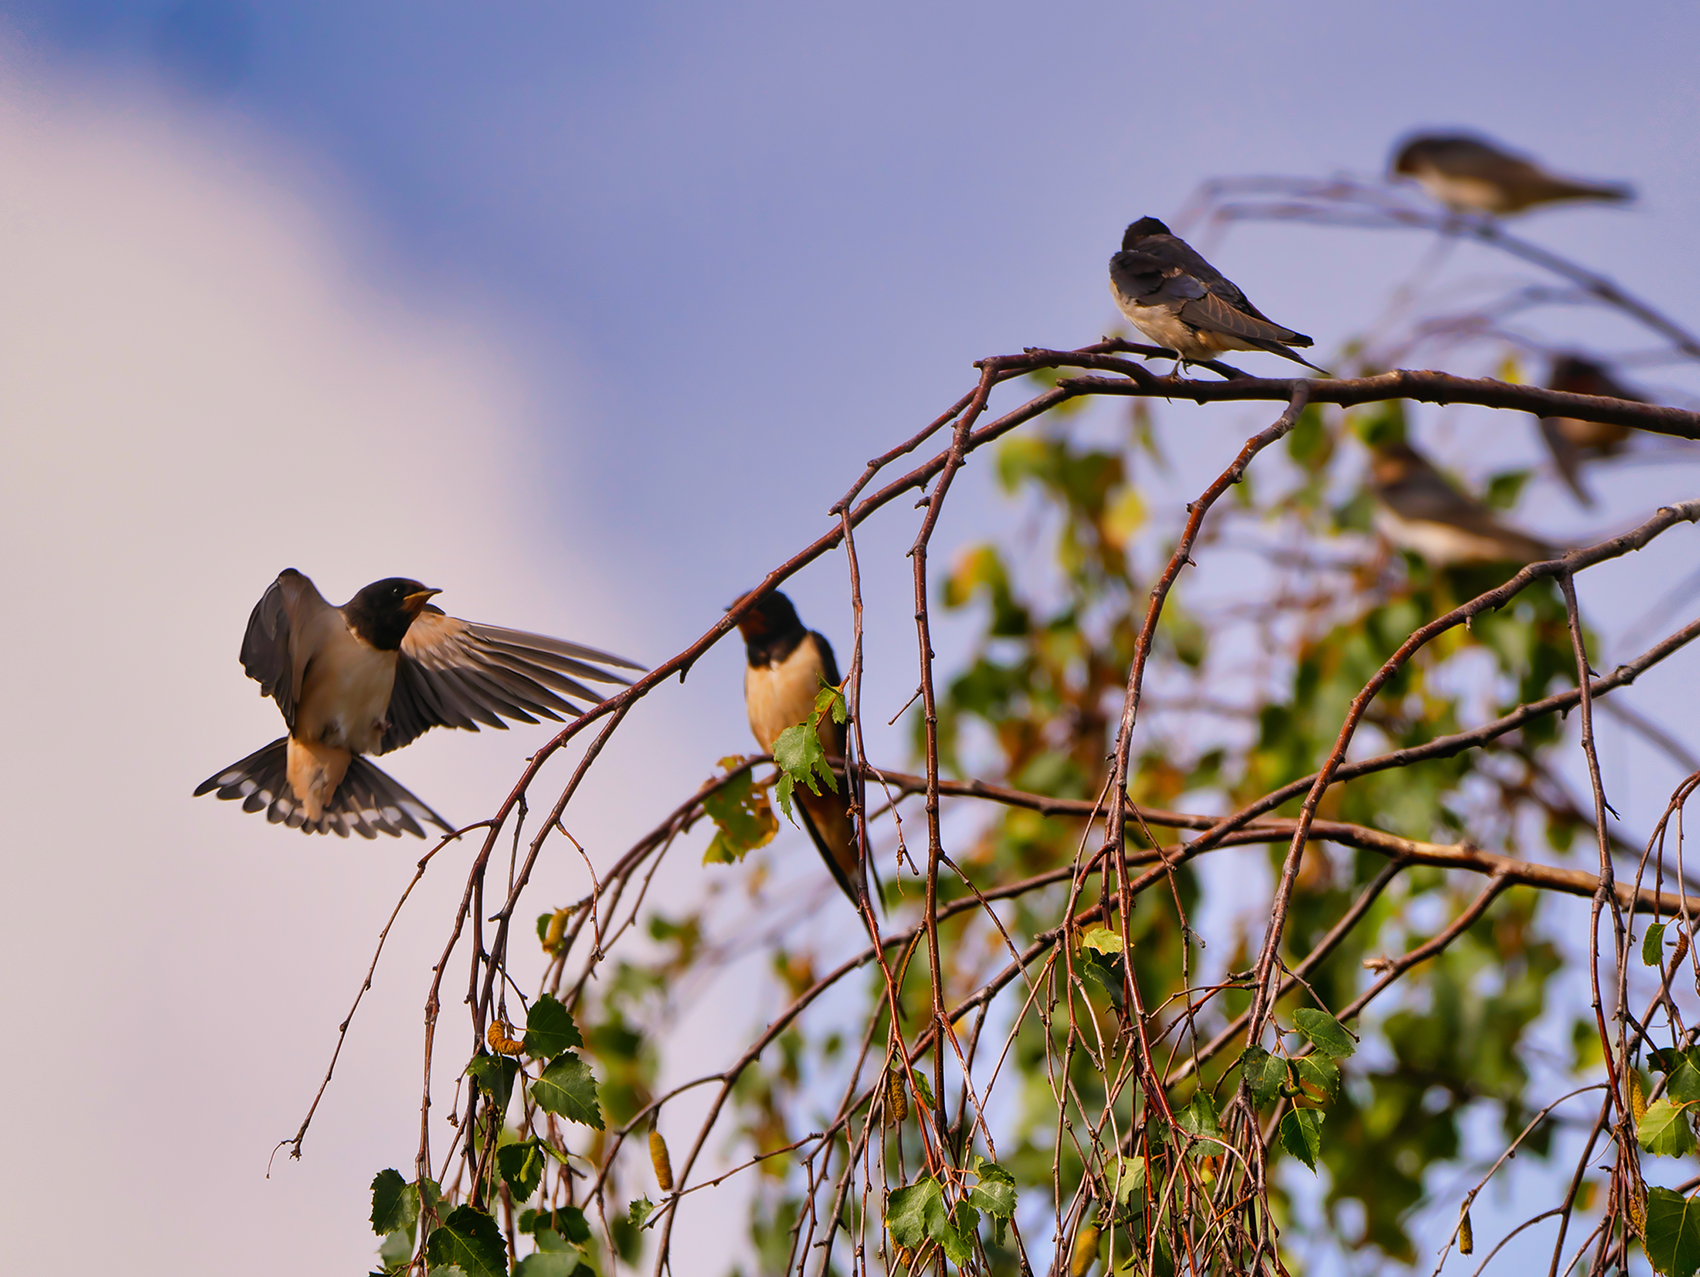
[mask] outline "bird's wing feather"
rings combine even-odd
[[[331,608],[307,577],[292,569],[287,569],[276,578],[253,609],[242,644],[240,658],[247,676],[260,683],[262,695],[274,698],[289,729],[293,732],[308,653],[296,641],[313,615]]]
[[[1312,344],[1310,338],[1253,314],[1213,291],[1183,303],[1180,309],[1181,317],[1195,326],[1253,341],[1272,342],[1288,345],[1308,346]]]
[[[1460,491],[1429,465],[1413,470],[1383,491],[1383,498],[1394,512],[1403,518],[1445,524],[1485,538],[1541,549],[1542,543],[1500,522],[1488,506]]]
[[[478,730],[478,724],[504,729],[507,721],[537,722],[535,715],[555,720],[584,712],[569,696],[592,704],[604,698],[580,681],[624,685],[630,681],[604,667],[643,668],[627,659],[557,639],[449,617],[430,606],[410,626],[401,647],[388,714],[390,725],[377,752],[381,754],[403,746],[436,725]]]

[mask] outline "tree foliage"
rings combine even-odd
[[[1638,1249],[1659,1273],[1688,1276],[1700,1265],[1697,1184],[1656,1159],[1694,1157],[1700,1052],[1679,1008],[1693,910],[1668,833],[1700,775],[1688,777],[1651,833],[1633,836],[1606,803],[1592,716],[1609,695],[1700,634],[1697,621],[1631,662],[1578,681],[1601,646],[1575,602],[1573,580],[1700,519],[1700,503],[1643,512],[1634,531],[1535,565],[1437,566],[1376,539],[1362,444],[1419,435],[1421,403],[1475,403],[1474,422],[1526,413],[1629,420],[1646,433],[1700,439],[1700,415],[1483,379],[1397,371],[1367,344],[1342,353],[1337,379],[1159,378],[1135,358],[1154,351],[1112,338],[1092,347],[982,360],[977,386],[917,437],[876,462],[834,509],[832,527],[767,577],[764,591],[832,551],[845,553],[853,634],[848,676],[775,746],[775,759],[729,759],[569,904],[536,918],[540,951],[515,943],[509,926],[538,857],[573,852],[562,814],[627,712],[726,635],[760,590],[634,687],[567,727],[529,764],[581,744],[576,771],[540,826],[512,798],[485,824],[443,962],[469,937],[475,951],[470,1046],[452,1128],[427,1128],[411,1165],[374,1179],[370,1214],[383,1271],[553,1274],[681,1263],[676,1208],[721,1144],[750,1185],[750,1257],[691,1255],[690,1271],[748,1263],[763,1273],[1285,1273],[1328,1246],[1416,1265],[1425,1210],[1458,1219],[1448,1249],[1474,1250],[1471,1205],[1489,1180],[1564,1152],[1568,1192],[1530,1211],[1529,1238],[1602,1269]],[[868,947],[817,971],[813,949],[771,955],[784,1006],[729,1059],[692,1062],[713,1099],[701,1128],[684,1128],[657,1083],[673,989],[723,961],[710,906],[675,919],[644,908],[645,887],[675,844],[706,842],[704,873],[729,873],[777,835],[797,784],[835,792],[845,775],[877,886],[858,908]],[[863,753],[863,602],[854,530],[921,493],[913,570],[919,668],[910,771]],[[1279,417],[1206,465],[1211,478],[1177,511],[1174,434],[1201,410],[1186,401],[1267,401]],[[988,454],[1012,515],[1005,535],[956,548],[943,572],[928,560],[940,515],[969,454]],[[935,670],[931,631],[945,613],[973,631],[960,660]],[[1486,476],[1485,503],[1516,512],[1530,474],[1524,468]],[[850,726],[848,770],[826,760],[814,726],[826,713]],[[453,1048],[439,1023],[441,964],[427,1006],[427,1057]],[[1531,356],[1478,324],[1469,339],[1520,369]],[[503,837],[516,853],[505,904],[487,869]],[[1566,752],[1586,758],[1587,792],[1567,782]],[[1498,227],[1436,224],[1502,244]],[[937,451],[904,474],[893,469],[926,445]]]

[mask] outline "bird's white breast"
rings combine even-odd
[[[1121,312],[1153,342],[1177,353],[1188,360],[1202,361],[1212,359],[1227,350],[1256,349],[1247,343],[1225,334],[1202,332],[1187,323],[1167,304],[1143,305],[1125,295],[1112,280],[1110,288]]]
[[[311,638],[313,655],[305,671],[295,734],[307,740],[339,746],[357,753],[372,753],[381,742],[393,688],[398,652],[377,650],[354,634],[336,611],[329,611]]]
[[[787,728],[807,720],[813,710],[814,698],[818,690],[821,669],[817,652],[812,641],[804,639],[786,659],[761,666],[747,666],[745,678],[746,705],[752,733],[763,750],[771,752],[774,741]]]
[[[1373,515],[1374,526],[1393,546],[1419,554],[1431,567],[1443,567],[1461,564],[1498,562],[1507,558],[1507,548],[1492,538],[1444,523],[1405,518],[1382,506]]]

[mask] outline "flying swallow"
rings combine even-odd
[[[768,595],[737,623],[746,644],[745,696],[749,725],[760,748],[770,753],[783,730],[807,721],[814,711],[815,697],[823,683],[836,687],[841,680],[832,647],[824,635],[805,629],[788,597],[778,591]],[[854,905],[858,901],[859,859],[854,823],[847,811],[850,791],[847,775],[840,771],[838,791],[825,786],[818,796],[802,785],[793,790],[805,826],[835,880]],[[827,756],[843,760],[846,752],[846,726],[822,714],[816,733]]]
[[[1391,161],[1391,175],[1414,178],[1432,198],[1454,211],[1496,215],[1515,214],[1540,204],[1579,200],[1626,202],[1634,197],[1633,189],[1626,184],[1577,181],[1552,175],[1528,158],[1503,150],[1481,138],[1465,134],[1425,134],[1411,137],[1402,143]]]
[[[1155,217],[1143,217],[1125,229],[1121,250],[1110,259],[1110,290],[1121,312],[1152,341],[1177,353],[1177,373],[1182,362],[1206,362],[1229,350],[1265,350],[1309,367],[1317,368],[1288,348],[1313,346],[1312,338],[1274,323],[1249,302],[1242,291]]]
[[[424,835],[420,820],[452,833],[454,827],[362,755],[389,753],[438,725],[478,731],[478,723],[505,729],[503,718],[531,723],[584,712],[565,695],[594,703],[604,698],[577,680],[624,685],[628,680],[601,667],[643,668],[620,657],[556,639],[452,618],[428,602],[438,592],[408,578],[390,578],[369,584],[339,608],[328,603],[305,575],[288,568],[271,584],[251,614],[239,656],[245,671],[278,706],[289,733],[213,776],[196,788],[195,797],[215,791],[220,799],[242,799],[244,811],[265,811],[268,819],[310,833]]]
[[[1595,501],[1580,482],[1580,465],[1584,459],[1609,457],[1621,451],[1631,432],[1630,427],[1589,421],[1570,417],[1545,417],[1539,419],[1540,430],[1562,478],[1583,506],[1592,507]],[[1644,402],[1643,397],[1628,390],[1615,381],[1604,366],[1582,356],[1570,354],[1559,356],[1554,362],[1547,385],[1551,390]]]
[[[1540,540],[1499,523],[1486,505],[1459,490],[1426,459],[1406,442],[1400,440],[1373,444],[1369,488],[1378,501],[1374,522],[1377,529],[1394,547],[1415,552],[1434,568],[1473,564],[1526,563],[1551,558],[1556,550]]]

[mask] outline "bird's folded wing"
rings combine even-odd
[[[1182,318],[1196,327],[1249,340],[1310,347],[1312,343],[1310,338],[1248,312],[1212,292],[1207,292],[1202,296],[1184,302],[1179,312]]]
[[[604,698],[580,681],[624,685],[630,681],[603,666],[640,670],[644,667],[624,658],[558,639],[452,618],[429,607],[411,625],[401,647],[388,714],[390,725],[377,752],[381,754],[403,746],[434,726],[444,726],[478,730],[478,723],[505,729],[504,719],[533,723],[537,714],[555,720],[584,711],[567,696],[593,704]]]
[[[239,656],[248,676],[261,684],[262,695],[274,698],[290,730],[294,729],[305,664],[304,654],[298,651],[295,639],[311,616],[331,608],[308,578],[293,569],[287,569],[274,580],[251,613]]]
[[[1535,558],[1544,557],[1536,551],[1546,548],[1543,543],[1500,522],[1488,506],[1454,488],[1442,475],[1430,469],[1411,474],[1384,492],[1383,498],[1395,513],[1406,519],[1444,524],[1484,538],[1528,547]]]

